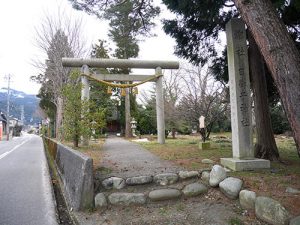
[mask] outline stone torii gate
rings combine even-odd
[[[89,82],[88,77],[100,81],[144,81],[154,76],[150,75],[139,75],[117,74],[90,74],[89,69],[90,67],[99,68],[117,68],[124,69],[122,68],[139,69],[155,69],[156,95],[156,105],[157,121],[158,143],[163,144],[165,143],[165,131],[164,108],[164,99],[163,88],[162,73],[162,69],[178,69],[180,64],[176,61],[165,61],[143,60],[121,59],[101,59],[97,58],[89,59],[67,58],[62,58],[62,63],[64,67],[76,67],[81,68],[81,72],[87,76],[82,75],[81,79],[83,86],[83,88],[81,96],[82,100],[86,99],[87,101],[89,98]]]

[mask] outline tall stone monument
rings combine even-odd
[[[250,84],[249,75],[248,52],[246,41],[245,25],[241,19],[233,18],[228,23],[226,26],[227,46],[228,62],[229,77],[230,93],[231,115],[232,139],[232,144],[233,158],[221,158],[221,164],[235,171],[259,169],[271,167],[269,160],[257,159],[254,158],[254,154],[252,140],[252,129],[251,112]]]

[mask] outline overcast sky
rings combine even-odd
[[[39,26],[43,17],[47,14],[56,15],[59,7],[64,9],[67,13],[71,14],[75,17],[83,17],[83,31],[87,40],[87,47],[89,47],[99,39],[107,39],[107,26],[97,18],[78,11],[73,10],[70,4],[67,0],[28,0],[24,1],[2,1],[0,9],[0,26],[1,30],[0,41],[0,87],[7,87],[7,81],[4,79],[5,75],[12,74],[11,88],[30,94],[37,94],[40,86],[30,80],[30,76],[36,75],[40,72],[32,65],[32,61],[38,58],[43,61],[45,57],[41,54],[41,50],[37,49],[35,39],[36,33],[35,28]],[[154,31],[158,36],[146,40],[140,44],[140,52],[139,59],[172,60],[177,60],[177,57],[173,55],[175,41],[171,38],[164,34],[159,24]],[[148,74],[154,71],[144,71]],[[169,14],[163,11],[164,16]]]

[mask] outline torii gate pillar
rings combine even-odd
[[[163,86],[163,82],[162,69],[159,67],[157,67],[155,71],[155,73],[158,77],[156,81],[156,107],[157,121],[157,125],[158,143],[161,144],[165,144],[165,128],[164,109],[164,105]]]
[[[81,76],[81,81],[83,88],[82,86],[81,95],[81,100],[84,101],[88,101],[90,97],[89,88],[89,81],[87,77],[85,76]],[[81,68],[81,72],[84,74],[89,74],[89,67],[87,65],[83,65]],[[82,139],[82,143],[84,146],[88,146],[89,144],[89,137],[85,136],[83,136]],[[85,113],[82,112],[84,116]],[[83,110],[85,110],[84,108]]]

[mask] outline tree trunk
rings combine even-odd
[[[125,137],[128,138],[132,137],[131,126],[130,119],[131,121],[130,106],[130,97],[129,88],[126,88],[125,105]]]
[[[248,32],[249,48],[249,59],[251,82],[253,91],[255,119],[256,123],[256,143],[254,149],[256,159],[257,158],[262,158],[272,160],[278,160],[279,154],[276,144],[274,136],[270,117],[269,108],[267,88],[265,68],[264,67],[264,61],[254,40],[250,32]]]
[[[234,0],[235,3],[241,15],[251,32],[261,52],[277,86],[284,107],[290,124],[291,126],[299,157],[300,157],[300,87],[300,53],[297,49],[295,44],[282,21],[279,18],[270,0]]]
[[[56,129],[55,134],[56,132],[56,137],[58,140],[62,140],[62,133],[61,129],[62,127],[63,113],[63,98],[59,97],[58,97],[57,101],[56,110]]]
[[[75,148],[79,146],[79,135],[76,134],[73,139],[73,145]]]
[[[202,142],[205,142],[206,140],[206,129],[204,128],[200,128],[200,133],[202,140]]]
[[[174,128],[172,128],[172,138],[175,139],[176,137],[176,129]]]

